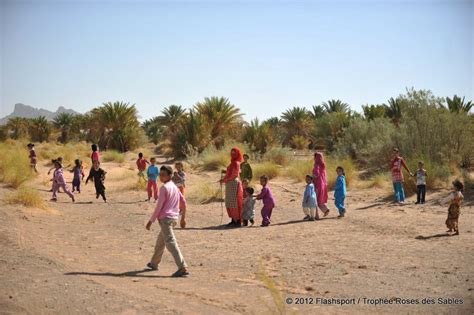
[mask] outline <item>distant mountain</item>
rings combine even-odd
[[[2,118],[0,118],[0,125],[4,125],[8,122],[9,118],[15,117],[34,118],[41,116],[45,116],[49,120],[54,119],[58,114],[62,113],[79,114],[73,110],[64,108],[65,107],[61,106],[55,111],[57,112],[52,112],[48,110],[40,108],[40,109],[27,105],[22,104],[20,103],[15,104],[13,113]]]

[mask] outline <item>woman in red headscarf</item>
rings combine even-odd
[[[317,195],[317,201],[319,209],[324,212],[324,216],[327,216],[329,214],[329,210],[327,206],[328,196],[327,184],[327,180],[326,165],[324,159],[323,154],[317,151],[314,155],[314,165],[313,170],[314,184],[316,189]]]
[[[243,159],[241,151],[235,146],[231,151],[231,161],[226,171],[225,177],[221,180],[221,184],[224,183],[226,188],[225,197],[225,202],[228,214],[232,221],[227,225],[230,227],[240,227],[241,225],[242,214],[243,196],[243,190],[239,175],[240,175],[240,164]]]

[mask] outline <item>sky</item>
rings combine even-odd
[[[378,104],[405,92],[405,88],[430,89],[437,96],[461,95],[474,99],[474,1],[215,1],[22,1],[0,0],[0,117],[11,113],[15,103],[22,103],[55,111],[60,105],[83,113],[105,102],[117,100],[136,104],[142,120],[158,115],[165,106],[176,104],[189,108],[207,96],[226,96],[246,114],[245,119],[266,118],[279,115],[292,106],[312,107],[330,99],[342,99],[354,110],[360,110],[362,104]]]

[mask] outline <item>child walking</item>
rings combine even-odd
[[[252,227],[254,225],[255,209],[254,211],[255,202],[256,202],[254,198],[253,199],[254,189],[250,187],[246,187],[248,188],[245,188],[245,195],[243,203],[243,224],[244,226],[248,226],[249,221],[250,222]]]
[[[176,170],[173,174],[172,180],[178,188],[183,195],[184,195],[186,176],[186,175],[184,171],[184,167],[182,162],[176,162],[175,165]]]
[[[76,159],[74,168],[69,171],[73,173],[72,190],[74,193],[76,189],[78,193],[82,192],[80,190],[80,185],[82,180],[84,179],[85,175],[83,170],[82,161],[78,159]]]
[[[244,154],[243,157],[243,161],[240,165],[241,172],[240,175],[241,180],[247,179],[250,182],[252,180],[253,176],[253,172],[251,166],[248,161],[249,160],[249,156],[248,154]]]
[[[69,191],[64,178],[63,169],[61,164],[57,159],[54,164],[55,169],[53,175],[52,197],[51,201],[57,202],[57,193],[60,187],[62,187],[65,193],[71,198],[74,203],[75,201],[74,196],[71,191]]]
[[[403,172],[402,167],[412,176],[413,175],[407,165],[405,161],[401,156],[398,148],[393,148],[393,158],[390,163],[390,167],[392,175],[392,179],[394,191],[394,196],[395,202],[400,203],[398,204],[403,204],[405,199],[405,195],[403,186],[404,180]]]
[[[99,161],[100,163],[100,156],[99,149],[97,145],[98,144],[92,144],[91,147],[92,152],[91,155],[91,162],[93,165],[94,161]]]
[[[258,200],[262,200],[263,202],[263,207],[261,211],[262,219],[262,227],[266,227],[270,225],[271,221],[271,219],[272,211],[275,206],[275,201],[271,191],[267,184],[268,184],[268,176],[264,175],[260,177],[260,184],[262,185],[262,189],[260,193],[256,198]]]
[[[449,232],[453,232],[454,229],[455,235],[459,235],[458,221],[460,213],[460,207],[463,199],[464,199],[463,193],[464,186],[462,182],[456,179],[452,184],[453,186],[453,190],[450,195],[440,201],[441,204],[445,204],[449,203],[448,214],[447,220],[445,222]]]
[[[35,145],[33,143],[29,143],[27,146],[27,147],[29,151],[30,166],[32,170],[36,173],[38,173],[36,166],[37,164],[37,158],[35,149]]]
[[[154,212],[146,225],[146,229],[150,230],[152,224],[158,219],[161,230],[157,239],[154,253],[147,267],[153,270],[157,270],[162,259],[165,246],[172,255],[179,269],[171,276],[176,277],[181,277],[189,275],[188,267],[178,246],[173,229],[177,224],[180,213],[180,207],[184,213],[186,209],[186,201],[180,191],[172,181],[173,170],[168,166],[161,166],[159,179],[163,184],[160,189],[157,205]],[[184,221],[184,214],[183,212],[181,220]]]
[[[139,172],[138,173],[139,178],[145,180],[145,176],[144,173],[147,167],[147,164],[151,164],[143,157],[143,153],[140,152],[138,155],[138,158],[136,162],[137,167]]]
[[[159,169],[158,168],[155,164],[156,160],[153,156],[150,160],[150,164],[147,170],[147,176],[148,180],[147,185],[148,200],[149,202],[152,196],[152,193],[155,200],[155,202],[158,198],[157,179],[160,173]]]
[[[106,202],[107,202],[105,194],[105,186],[104,184],[106,172],[101,168],[100,167],[100,163],[98,160],[94,160],[93,165],[85,182],[86,186],[89,180],[93,180],[96,192],[96,199],[98,199],[100,195],[102,197],[105,203]]]
[[[417,192],[417,199],[416,204],[424,204],[425,202],[426,188],[426,181],[427,173],[425,169],[423,168],[424,164],[421,160],[418,164],[418,168],[415,174],[416,178]]]
[[[339,166],[336,169],[337,176],[334,193],[335,202],[335,206],[336,206],[339,212],[339,214],[338,218],[343,218],[345,215],[346,210],[345,208],[344,201],[347,194],[346,185],[345,173],[343,167]]]
[[[307,184],[305,188],[302,205],[305,216],[302,220],[309,221],[319,220],[319,216],[317,208],[317,197],[315,188],[313,183],[314,177],[310,175],[306,175],[305,179]]]

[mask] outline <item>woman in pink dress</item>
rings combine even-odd
[[[316,189],[318,206],[324,214],[325,217],[329,214],[329,210],[327,206],[328,197],[327,182],[326,166],[324,160],[323,154],[320,152],[316,152],[314,155],[314,160],[313,175],[314,179],[313,181]]]
[[[239,175],[240,175],[240,163],[243,159],[241,151],[235,146],[231,151],[231,162],[227,168],[225,177],[221,180],[221,184],[225,184],[225,202],[227,210],[228,215],[231,219],[231,222],[227,225],[230,227],[240,227],[242,218],[243,198],[243,190]]]

